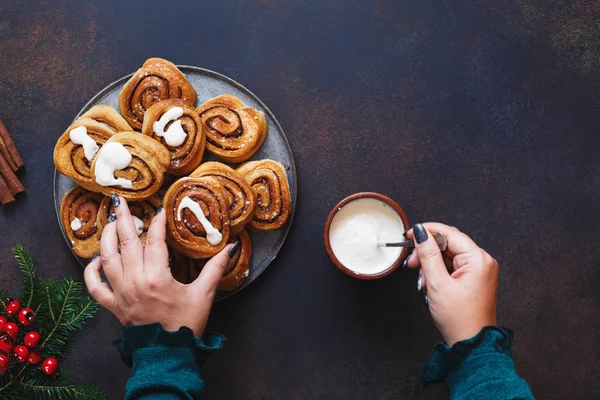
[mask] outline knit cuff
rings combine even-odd
[[[423,379],[423,384],[428,385],[440,382],[444,382],[449,373],[466,358],[471,355],[490,353],[502,353],[512,357],[512,349],[513,331],[504,327],[486,326],[478,334],[471,338],[456,343],[451,347],[444,343],[438,344],[435,348],[435,352],[428,362]]]
[[[176,331],[166,331],[159,322],[150,324],[130,326],[123,326],[123,332],[122,339],[115,341],[114,344],[120,352],[123,360],[130,368],[133,363],[133,355],[136,350],[147,348],[186,348],[194,350],[196,355],[197,361],[201,365],[208,353],[222,349],[223,345],[226,340],[224,336],[212,334],[205,335],[204,340],[195,337],[193,331],[187,327],[182,327]]]

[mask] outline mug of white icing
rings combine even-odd
[[[324,229],[324,241],[327,253],[335,266],[343,272],[352,277],[360,279],[377,279],[388,275],[401,265],[407,256],[409,251],[408,247],[382,247],[380,243],[389,243],[405,241],[403,234],[409,227],[408,219],[403,209],[392,199],[379,193],[369,192],[362,192],[351,195],[339,202],[330,213],[326,221]]]

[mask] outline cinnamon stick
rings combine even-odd
[[[11,167],[14,173],[15,172],[24,166],[22,159],[11,137],[9,132],[1,120],[0,121],[0,153],[5,159]]]
[[[1,175],[0,177],[0,202],[3,206],[10,203],[14,202],[15,200],[14,196],[12,194],[10,189],[7,184],[2,177]]]
[[[8,187],[12,195],[15,195],[24,191],[25,190],[22,184],[8,163],[2,155],[0,155],[0,174]]]

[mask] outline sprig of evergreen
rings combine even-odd
[[[61,361],[68,355],[73,339],[73,335],[83,327],[87,321],[94,316],[98,309],[98,304],[85,293],[83,285],[71,278],[66,278],[59,282],[50,281],[45,284],[39,282],[33,261],[23,246],[16,246],[13,252],[23,277],[19,299],[24,307],[30,307],[36,311],[36,325],[42,337],[42,351],[45,357],[53,357]],[[64,373],[59,376],[48,376],[42,372],[39,365],[35,365],[14,363],[6,372],[0,375],[0,398],[9,400],[29,398],[58,400],[69,399],[98,400],[106,398],[106,392],[94,386],[73,384],[70,376]],[[0,299],[7,298],[7,290],[0,290]],[[4,305],[0,304],[0,312],[4,312]]]

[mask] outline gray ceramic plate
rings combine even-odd
[[[256,279],[276,257],[286,238],[290,228],[296,207],[297,187],[297,176],[292,152],[283,130],[275,117],[262,101],[246,88],[237,82],[221,74],[198,67],[188,66],[177,66],[185,75],[195,89],[198,95],[197,105],[220,94],[233,94],[242,100],[246,105],[263,111],[268,119],[269,131],[266,139],[260,150],[251,159],[256,160],[267,158],[278,161],[286,168],[292,200],[290,218],[286,225],[279,230],[268,232],[251,233],[253,242],[253,254],[248,278],[239,291]],[[133,73],[110,84],[91,99],[75,117],[77,118],[91,107],[98,104],[108,104],[118,109],[118,97],[124,85]],[[67,245],[72,247],[60,218],[60,204],[64,195],[76,184],[69,178],[61,175],[55,170],[54,181],[54,199],[56,212],[61,229]],[[228,297],[237,292],[219,292],[216,297],[216,301]],[[83,268],[88,261],[77,256],[73,253]],[[215,160],[207,151],[204,161]]]

